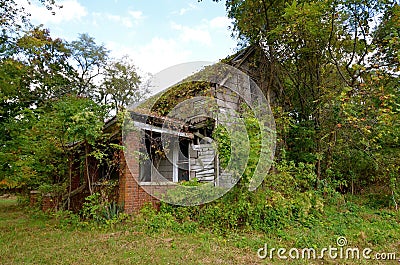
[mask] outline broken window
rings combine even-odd
[[[152,131],[146,131],[145,136],[144,145],[141,151],[142,154],[142,158],[140,162],[140,182],[164,182],[169,181],[176,182],[189,180],[189,147],[190,141],[182,137],[176,138],[180,141],[171,141],[167,147],[162,145],[161,137],[161,133]]]

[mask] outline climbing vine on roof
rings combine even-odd
[[[163,93],[156,101],[152,107],[152,111],[160,115],[164,116],[168,114],[176,105],[188,99],[192,98],[196,96],[211,96],[211,91],[210,89],[214,86],[211,83],[202,81],[203,82],[192,81],[188,82],[182,83],[170,88],[167,92]]]

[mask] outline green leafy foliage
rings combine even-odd
[[[112,72],[120,84],[124,82],[135,85],[112,90],[104,85],[109,79],[105,80],[103,74],[107,65],[111,63],[107,49],[102,45],[98,45],[93,38],[86,34],[81,34],[78,39],[69,43],[58,38],[53,38],[48,30],[40,26],[34,27],[29,20],[29,15],[23,7],[23,1],[0,1],[1,27],[0,44],[0,170],[5,173],[0,176],[0,188],[26,190],[53,186],[54,191],[62,193],[60,186],[66,188],[71,177],[71,165],[81,159],[95,158],[102,162],[113,163],[104,153],[114,148],[105,139],[107,135],[103,131],[105,118],[109,116],[112,107],[125,107],[129,102],[128,97],[135,94],[133,101],[140,100],[144,93],[137,94],[140,80],[132,63],[126,64],[127,58],[119,60],[114,59],[113,64],[122,67],[114,67]],[[54,0],[39,0],[49,11],[56,11],[59,7]],[[72,157],[73,150],[77,145],[84,146],[84,153]],[[109,94],[114,94],[115,105],[109,102]],[[90,189],[92,185],[90,173],[87,179]]]
[[[375,186],[381,187],[381,191],[392,195],[391,175],[398,175],[399,125],[399,81],[398,46],[399,34],[399,4],[395,1],[284,1],[276,2],[264,0],[260,1],[225,1],[227,14],[233,21],[233,35],[239,38],[244,46],[250,45],[262,47],[254,60],[257,65],[254,69],[268,85],[264,90],[270,95],[275,94],[274,113],[277,120],[278,138],[277,160],[286,159],[295,163],[314,164],[318,183],[329,183],[342,192],[357,193]]]
[[[12,137],[3,148],[3,156],[7,159],[3,166],[7,169],[6,173],[3,177],[2,181],[5,186],[15,185],[21,187],[35,189],[42,185],[59,185],[64,183],[69,179],[68,174],[68,166],[73,162],[70,157],[72,149],[74,143],[84,142],[89,144],[93,144],[99,139],[102,134],[103,118],[106,112],[104,108],[97,105],[92,101],[87,99],[67,96],[59,100],[52,102],[51,105],[34,110],[26,110],[20,113],[20,117],[14,120],[10,120],[8,124],[9,128],[14,128],[10,131]]]
[[[246,185],[237,185],[225,195],[217,200],[204,205],[198,206],[187,207],[162,204],[161,208],[161,212],[171,213],[177,222],[191,221],[195,222],[202,226],[218,232],[224,233],[228,231],[245,229],[261,231],[265,232],[271,229],[283,229],[294,223],[298,222],[306,226],[312,226],[314,220],[319,218],[324,212],[326,200],[332,198],[337,202],[342,197],[334,190],[314,191],[314,187],[317,181],[314,165],[301,163],[296,166],[294,162],[283,161],[275,166],[276,172],[266,176],[262,187],[253,192],[249,192]],[[182,201],[186,194],[180,194]]]
[[[247,230],[266,231],[273,229],[281,229],[290,225],[295,222],[299,222],[305,225],[307,225],[322,214],[324,210],[324,199],[317,193],[312,191],[300,192],[296,191],[288,195],[273,190],[262,188],[255,192],[251,192],[246,189],[235,188],[218,200],[202,206],[185,207],[181,206],[173,206],[166,204],[162,204],[161,213],[169,213],[174,216],[174,220],[181,223],[189,221],[198,223],[202,227],[208,228],[214,231],[224,233],[229,231],[243,229]]]
[[[109,63],[105,70],[105,75],[103,85],[105,89],[100,91],[101,96],[100,97],[102,102],[110,102],[113,110],[117,112],[131,104],[139,101],[144,98],[149,91],[145,88],[140,87],[141,80],[136,71],[136,68],[126,55],[120,60],[116,60]]]
[[[106,199],[98,192],[86,197],[82,208],[80,212],[83,219],[87,221],[91,220],[98,224],[113,225],[127,218],[123,213],[122,207],[115,202],[110,202]]]
[[[221,168],[226,168],[230,160],[231,156],[231,143],[230,139],[229,134],[226,128],[222,126],[217,126],[213,132],[213,138],[217,143],[218,156]]]
[[[202,94],[206,95],[211,87],[211,85],[207,82],[195,82],[192,81],[188,82],[184,82],[173,87],[173,89],[169,89],[167,92],[163,93],[161,97],[157,95],[152,98],[150,98],[147,104],[154,103],[152,106],[152,111],[153,111],[160,115],[167,115],[171,109],[181,102],[194,96],[201,96]],[[157,100],[154,102],[152,101]]]
[[[95,39],[87,34],[85,32],[84,34],[80,34],[78,40],[73,41],[69,44],[69,48],[72,54],[72,57],[76,63],[76,65],[79,70],[79,76],[77,84],[78,88],[77,94],[81,96],[93,97],[98,91],[99,93],[99,88],[93,80],[100,75],[106,66],[109,55],[109,51],[105,47],[104,45],[100,45],[96,44]]]

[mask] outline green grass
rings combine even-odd
[[[249,249],[236,247],[207,232],[202,232],[194,234],[182,234],[169,231],[164,231],[157,233],[147,233],[129,222],[117,228],[111,229],[89,228],[59,229],[59,221],[49,216],[37,212],[30,213],[20,209],[15,200],[0,200],[0,264],[77,264],[81,265],[88,264],[248,264],[257,261],[254,253]]]
[[[284,229],[270,231],[266,233],[257,233],[249,231],[231,231],[221,234],[198,228],[194,231],[189,232],[175,231],[171,229],[160,229],[153,231],[148,228],[145,220],[137,218],[112,228],[97,228],[93,226],[81,227],[61,225],[60,218],[35,211],[23,209],[18,206],[16,199],[0,199],[0,264],[106,264],[400,264],[399,260],[383,262],[359,260],[332,260],[328,258],[324,260],[290,260],[268,259],[262,260],[257,257],[257,250],[266,244],[270,247],[299,248],[313,247],[317,249],[331,246],[335,247],[337,236],[345,236],[350,247],[368,248],[382,252],[396,252],[400,260],[400,214],[396,212],[365,207],[353,202],[327,207],[323,216],[306,225],[292,224]]]

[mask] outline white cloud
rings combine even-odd
[[[216,17],[212,19],[208,22],[210,27],[214,29],[226,29],[232,24],[232,20],[226,17],[222,16],[218,17]]]
[[[130,18],[126,17],[118,16],[120,15],[114,15],[108,14],[104,16],[111,21],[115,22],[124,26],[128,28],[132,28],[133,27],[133,23]]]
[[[80,4],[77,0],[65,0],[56,3],[62,6],[60,9],[56,8],[52,9],[55,13],[54,15],[48,10],[43,6],[32,4],[28,5],[26,1],[19,1],[20,4],[25,7],[26,11],[31,14],[31,19],[41,24],[46,24],[50,23],[59,24],[63,22],[78,21],[84,17],[88,14],[85,7]]]
[[[150,42],[142,46],[131,47],[125,46],[115,42],[111,42],[107,43],[107,48],[111,50],[113,56],[119,58],[126,54],[130,56],[138,68],[144,73],[148,72],[153,74],[173,65],[189,61],[191,53],[190,51],[184,49],[177,40],[170,39],[166,39],[158,37],[154,37]]]
[[[98,27],[99,26],[98,19],[102,17],[103,15],[101,13],[97,12],[92,12],[91,15],[92,20],[92,24],[94,27]]]
[[[135,25],[138,25],[145,17],[142,11],[129,11],[129,16],[113,15],[115,14],[105,13],[93,12],[92,14],[93,20],[93,24],[94,26],[98,26],[100,24],[98,20],[101,19],[103,20],[106,19],[117,24],[122,25],[127,28],[131,28]]]
[[[212,42],[211,37],[209,32],[206,27],[201,26],[192,28],[187,26],[185,26],[172,22],[171,25],[172,29],[174,29],[180,32],[179,39],[185,42],[190,42],[192,41],[200,43],[207,46],[210,46]]]
[[[135,20],[139,22],[139,21],[144,19],[145,18],[142,11],[129,11],[129,13]]]
[[[178,24],[174,22],[171,22],[171,28],[175,30],[180,32],[179,39],[184,42],[196,42],[202,44],[206,46],[211,46],[213,41],[212,41],[214,34],[221,34],[221,31],[226,32],[227,28],[232,24],[232,20],[226,17],[220,16],[214,18],[210,20],[202,20],[201,24],[191,27],[184,25]]]
[[[173,14],[176,14],[183,15],[190,11],[197,9],[198,9],[198,7],[192,3],[190,3],[187,7],[183,8],[182,8],[178,11],[173,12]]]

